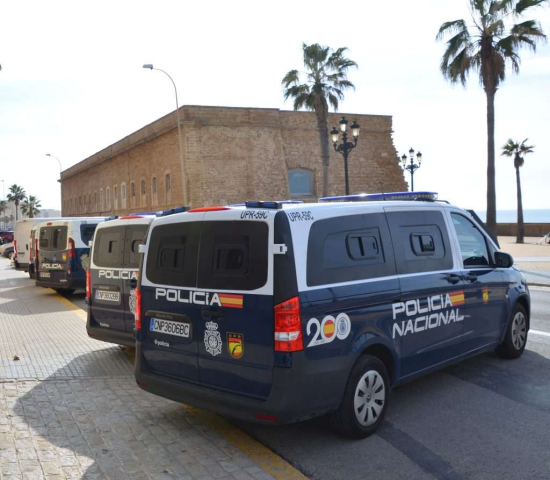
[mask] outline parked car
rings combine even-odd
[[[0,245],[3,244],[8,243],[12,243],[14,239],[13,232],[11,231],[0,231]]]
[[[208,207],[153,220],[148,232],[140,268],[136,296],[136,382],[142,389],[160,396],[241,419],[269,424],[288,423],[328,413],[337,432],[352,438],[362,438],[374,433],[383,420],[392,388],[466,358],[492,350],[506,358],[518,358],[525,348],[529,326],[530,300],[525,278],[513,265],[512,257],[502,251],[470,213],[437,199],[430,191],[326,198],[314,205],[279,202],[248,202],[242,206]]]
[[[13,256],[14,250],[14,246],[13,242],[11,243],[7,243],[0,245],[0,253],[3,257],[10,258]]]

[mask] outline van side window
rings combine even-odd
[[[204,223],[201,239],[200,256],[198,274],[198,287],[210,289],[243,290],[253,290],[263,287],[267,281],[268,273],[268,239],[269,229],[267,224],[263,222],[246,221],[244,222],[214,221]]]
[[[453,223],[456,231],[460,246],[461,254],[464,266],[486,266],[490,264],[490,256],[488,250],[486,241],[484,236],[472,222],[462,215],[451,213]]]
[[[197,267],[199,251],[199,245],[201,226],[201,222],[185,222],[181,223],[161,225],[154,228],[151,234],[149,252],[147,257],[146,276],[152,282],[159,285],[166,285],[184,287],[195,287],[197,283]]]
[[[393,242],[397,265],[398,274],[407,274],[446,270],[453,267],[452,253],[450,247],[450,243],[446,225],[442,213],[438,211],[409,211],[403,212],[388,212],[387,216]]]
[[[307,286],[314,286],[377,278],[396,274],[394,260],[391,245],[388,229],[384,214],[376,214],[354,215],[339,217],[316,221],[310,231],[308,243],[307,274]]]
[[[79,227],[81,228],[80,229],[81,239],[85,246],[88,247],[89,243],[92,239],[95,231],[97,227],[97,224],[84,224]]]
[[[123,268],[122,245],[124,240],[125,228],[123,227],[112,227],[110,228],[104,228],[97,231],[94,241],[93,256],[93,261],[96,266],[104,268]]]

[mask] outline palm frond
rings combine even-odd
[[[440,28],[436,36],[436,42],[441,40],[447,35],[451,35],[463,31],[467,31],[467,27],[465,21],[461,19],[443,23]]]
[[[524,11],[530,8],[541,6],[548,1],[546,0],[519,0],[516,5],[515,10],[516,15],[522,15]]]

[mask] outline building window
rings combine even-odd
[[[118,188],[115,184],[115,186],[113,186],[113,204],[115,212],[119,208],[118,201]]]
[[[100,206],[99,210],[102,211],[104,210],[104,199],[103,190],[101,187],[100,192],[100,196],[99,194],[100,200]]]
[[[127,184],[123,183],[121,185],[121,208],[124,209],[126,208],[126,185]]]
[[[131,184],[131,197],[135,197],[136,195],[135,188],[135,184],[133,181]]]
[[[165,203],[167,203],[171,202],[171,177],[170,173],[166,173],[165,176]]]
[[[111,202],[110,189],[108,186],[106,189],[106,197],[107,211],[111,211]]]
[[[157,179],[158,178],[154,177],[152,179],[152,188],[151,201],[152,205],[156,205],[158,202],[158,184]]]
[[[304,169],[295,169],[288,172],[288,176],[289,188],[291,196],[313,196],[313,176],[312,172]]]
[[[146,206],[147,202],[146,201],[146,182],[143,178],[141,181],[141,204],[139,205],[144,206]]]

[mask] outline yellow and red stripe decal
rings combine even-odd
[[[449,294],[452,304],[453,308],[454,307],[466,304],[465,303],[465,299],[464,290],[460,291],[450,292]]]
[[[221,294],[220,292],[219,297],[220,301],[223,307],[234,308],[243,308],[243,295],[233,294]]]

